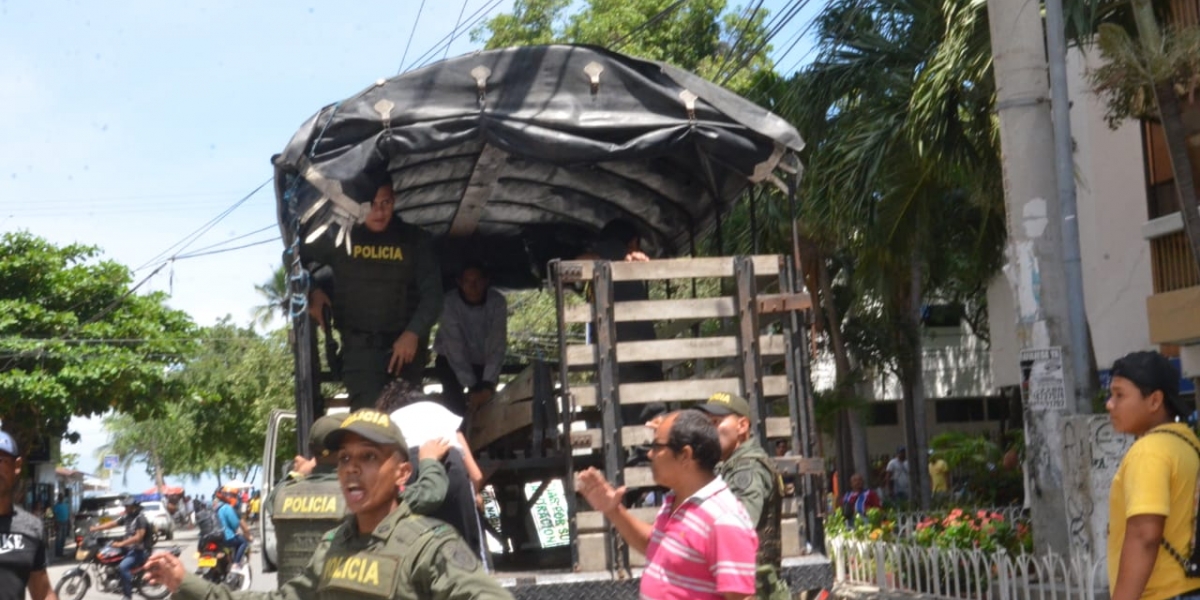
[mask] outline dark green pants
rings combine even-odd
[[[392,335],[388,333],[368,334],[347,332],[342,334],[343,378],[350,399],[351,411],[374,407],[384,387],[396,377],[387,371],[392,352],[392,345],[399,334]],[[419,386],[423,383],[424,370],[429,356],[427,339],[419,341],[415,359],[400,370],[399,378]]]
[[[760,599],[773,600],[787,600],[792,597],[786,581],[779,577],[777,570],[772,566],[759,566],[756,570],[756,597]]]

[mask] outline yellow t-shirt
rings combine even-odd
[[[943,493],[949,491],[949,480],[948,482],[949,469],[948,464],[942,459],[938,459],[929,463],[928,468],[931,480],[931,491],[934,493]]]
[[[257,514],[260,509],[260,499],[256,497],[252,498],[249,504],[249,512],[252,514]]]
[[[1107,551],[1110,592],[1114,589],[1118,572],[1127,519],[1137,514],[1165,515],[1164,537],[1185,559],[1189,556],[1193,525],[1194,497],[1200,461],[1195,450],[1183,440],[1171,434],[1158,432],[1145,434],[1135,442],[1122,460],[1111,486]],[[1160,545],[1151,575],[1141,596],[1141,600],[1164,600],[1200,587],[1200,580],[1186,579],[1182,566]],[[1158,431],[1169,429],[1185,436],[1199,447],[1200,442],[1186,424],[1171,423],[1157,427]]]

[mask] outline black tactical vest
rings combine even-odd
[[[278,570],[278,582],[285,582],[302,573],[325,533],[339,525],[346,514],[344,500],[336,475],[323,474],[284,484],[276,490],[272,510],[272,519],[275,526]]]
[[[336,286],[336,297],[333,302],[335,324],[344,332],[383,333],[399,334],[405,327],[414,306],[410,307],[410,300],[415,298],[415,286],[416,250],[423,234],[418,229],[393,219],[385,231],[376,233],[361,225],[354,228],[351,235],[351,249],[348,254],[344,246],[334,250],[333,267]]]

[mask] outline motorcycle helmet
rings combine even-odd
[[[122,498],[122,505],[127,509],[135,511],[141,509],[141,502],[135,496],[129,495],[124,495]]]

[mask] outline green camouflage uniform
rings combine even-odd
[[[512,599],[511,595],[485,573],[473,553],[451,527],[437,520],[415,516],[403,502],[369,534],[358,534],[355,516],[347,517],[340,526],[324,535],[304,570],[273,593],[232,592],[223,586],[215,585],[191,574],[185,575],[182,585],[174,595],[175,600],[277,600],[393,599],[397,600],[438,599]]]
[[[306,565],[312,549],[316,546],[326,531],[334,527],[347,516],[342,494],[335,470],[326,465],[319,465],[311,475],[291,478],[273,489],[266,504],[267,518],[271,518],[276,530],[276,555],[279,571],[278,582],[283,583],[298,575]],[[435,459],[425,459],[420,462],[420,471],[415,482],[405,488],[402,496],[411,511],[420,515],[432,514],[441,506],[447,493],[448,477],[443,465]]]
[[[386,372],[393,343],[407,330],[419,337],[417,356],[401,370],[400,377],[416,384],[420,383],[428,357],[428,339],[432,326],[440,319],[443,297],[441,273],[428,233],[395,217],[384,231],[375,233],[360,225],[352,230],[350,252],[344,247],[333,247],[328,234],[302,249],[306,266],[313,274],[314,284],[325,289],[334,288],[331,295],[333,322],[340,334],[343,360],[343,377],[353,410],[374,406],[382,389],[393,377]]]
[[[787,583],[779,577],[782,557],[781,530],[782,500],[782,481],[771,460],[755,438],[751,437],[736,448],[728,459],[718,465],[717,471],[733,493],[741,502],[755,525],[759,540],[757,562],[757,597],[778,600],[790,598]]]

